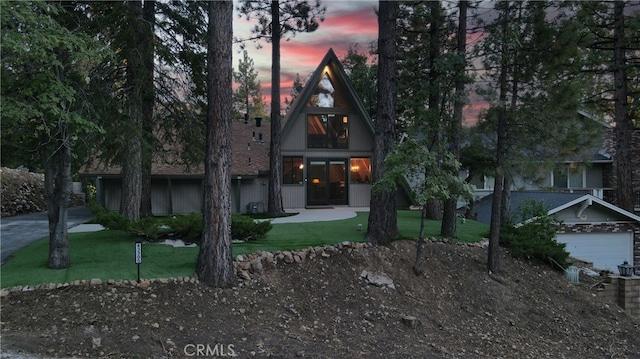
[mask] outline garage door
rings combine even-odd
[[[592,262],[595,268],[609,270],[618,273],[617,265],[621,264],[626,260],[628,263],[633,265],[633,258],[632,253],[633,249],[632,232],[625,232],[623,233],[578,233],[558,234],[556,238],[558,242],[566,244],[566,249],[572,257]]]

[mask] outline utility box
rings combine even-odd
[[[263,213],[264,211],[262,202],[249,202],[249,204],[247,206],[247,213],[252,214],[254,214]]]

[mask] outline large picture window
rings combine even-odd
[[[372,182],[370,182],[371,170],[371,162],[370,158],[351,158],[350,163],[350,183],[355,184],[368,184]]]
[[[349,136],[348,120],[348,116],[335,114],[315,114],[307,116],[307,148],[314,148],[347,149]]]
[[[292,157],[284,156],[283,159],[283,184],[303,184],[303,157]]]

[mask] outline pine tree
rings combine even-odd
[[[254,61],[248,56],[248,52],[244,49],[242,58],[239,62],[238,71],[234,73],[234,81],[239,85],[233,95],[234,107],[234,118],[243,118],[247,121],[254,117],[262,117],[266,114],[265,107],[262,96],[260,80],[257,80],[258,74],[254,66]]]
[[[632,159],[634,155],[632,148],[632,135],[634,127],[640,126],[638,119],[640,118],[640,82],[636,81],[640,73],[640,13],[630,1],[615,1],[613,2],[578,2],[571,10],[576,12],[576,25],[580,30],[579,44],[582,56],[578,64],[580,72],[578,76],[583,78],[586,92],[585,104],[607,119],[615,123],[614,134],[616,143],[614,161],[615,182],[614,199],[617,205],[629,211],[633,211],[633,170]]]
[[[281,179],[282,164],[281,153],[281,121],[280,76],[280,42],[282,37],[293,36],[300,32],[314,32],[319,26],[319,21],[323,21],[326,8],[320,5],[320,1],[316,0],[313,5],[308,1],[301,1],[287,0],[283,1],[273,0],[268,4],[262,1],[250,0],[243,0],[239,9],[248,20],[257,19],[258,23],[253,30],[256,40],[266,39],[272,43],[272,50],[271,121],[269,188],[268,197],[267,214],[272,217],[281,216],[285,214],[282,202]]]
[[[372,184],[381,180],[385,172],[385,158],[392,152],[395,140],[396,104],[397,99],[396,36],[397,3],[393,1],[379,1],[379,13],[378,22],[379,26],[378,47],[379,51],[378,76],[377,117],[375,123],[374,148],[372,159]],[[398,235],[396,204],[396,192],[393,188],[384,187],[371,193],[370,210],[368,221],[368,230],[366,236],[366,242],[380,245],[388,245],[392,239]]]
[[[503,1],[494,5],[499,15],[484,27],[488,34],[476,49],[483,60],[486,84],[481,92],[492,106],[484,114],[480,125],[493,140],[496,159],[488,263],[489,270],[494,272],[499,270],[497,251],[500,227],[508,220],[509,207],[510,181],[514,173],[527,177],[527,173],[539,172],[551,163],[557,162],[578,148],[588,148],[591,140],[588,136],[578,136],[577,132],[589,130],[586,124],[575,122],[579,95],[576,79],[571,76],[571,64],[576,56],[576,47],[572,37],[572,28],[562,12],[557,11],[553,3],[540,1],[516,2]]]
[[[211,1],[209,5],[209,38],[207,46],[208,91],[207,126],[207,144],[205,166],[203,226],[202,236],[196,271],[200,282],[223,288],[234,287],[236,280],[232,264],[231,225],[231,124],[232,102],[232,39],[233,5],[231,1]]]

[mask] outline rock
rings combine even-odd
[[[284,262],[290,264],[294,262],[294,259],[291,253],[289,252],[285,252],[284,258]]]
[[[140,336],[138,335],[133,335],[131,339],[134,341],[136,341],[140,339]]]
[[[155,322],[157,323],[153,323],[151,326],[154,328],[159,328],[159,323]]]
[[[99,337],[92,337],[92,348],[96,348],[101,347],[101,338]]]
[[[0,290],[0,297],[6,297],[9,293],[9,291],[5,289],[1,289],[3,290]]]
[[[411,328],[416,328],[419,323],[418,319],[415,316],[403,315],[402,314],[401,319],[402,323],[408,327]]]
[[[90,285],[100,285],[102,284],[102,280],[98,278],[94,278],[90,280]]]
[[[240,278],[244,280],[251,280],[251,277],[249,273],[245,270],[241,270],[239,274]]]
[[[251,261],[251,265],[250,268],[252,273],[260,273],[263,271],[263,267],[261,258],[259,257]]]
[[[365,278],[368,283],[380,287],[387,287],[392,289],[396,289],[392,279],[385,273],[380,273],[376,274],[364,271],[361,273],[361,277]],[[366,277],[363,277],[363,274],[366,274]]]

